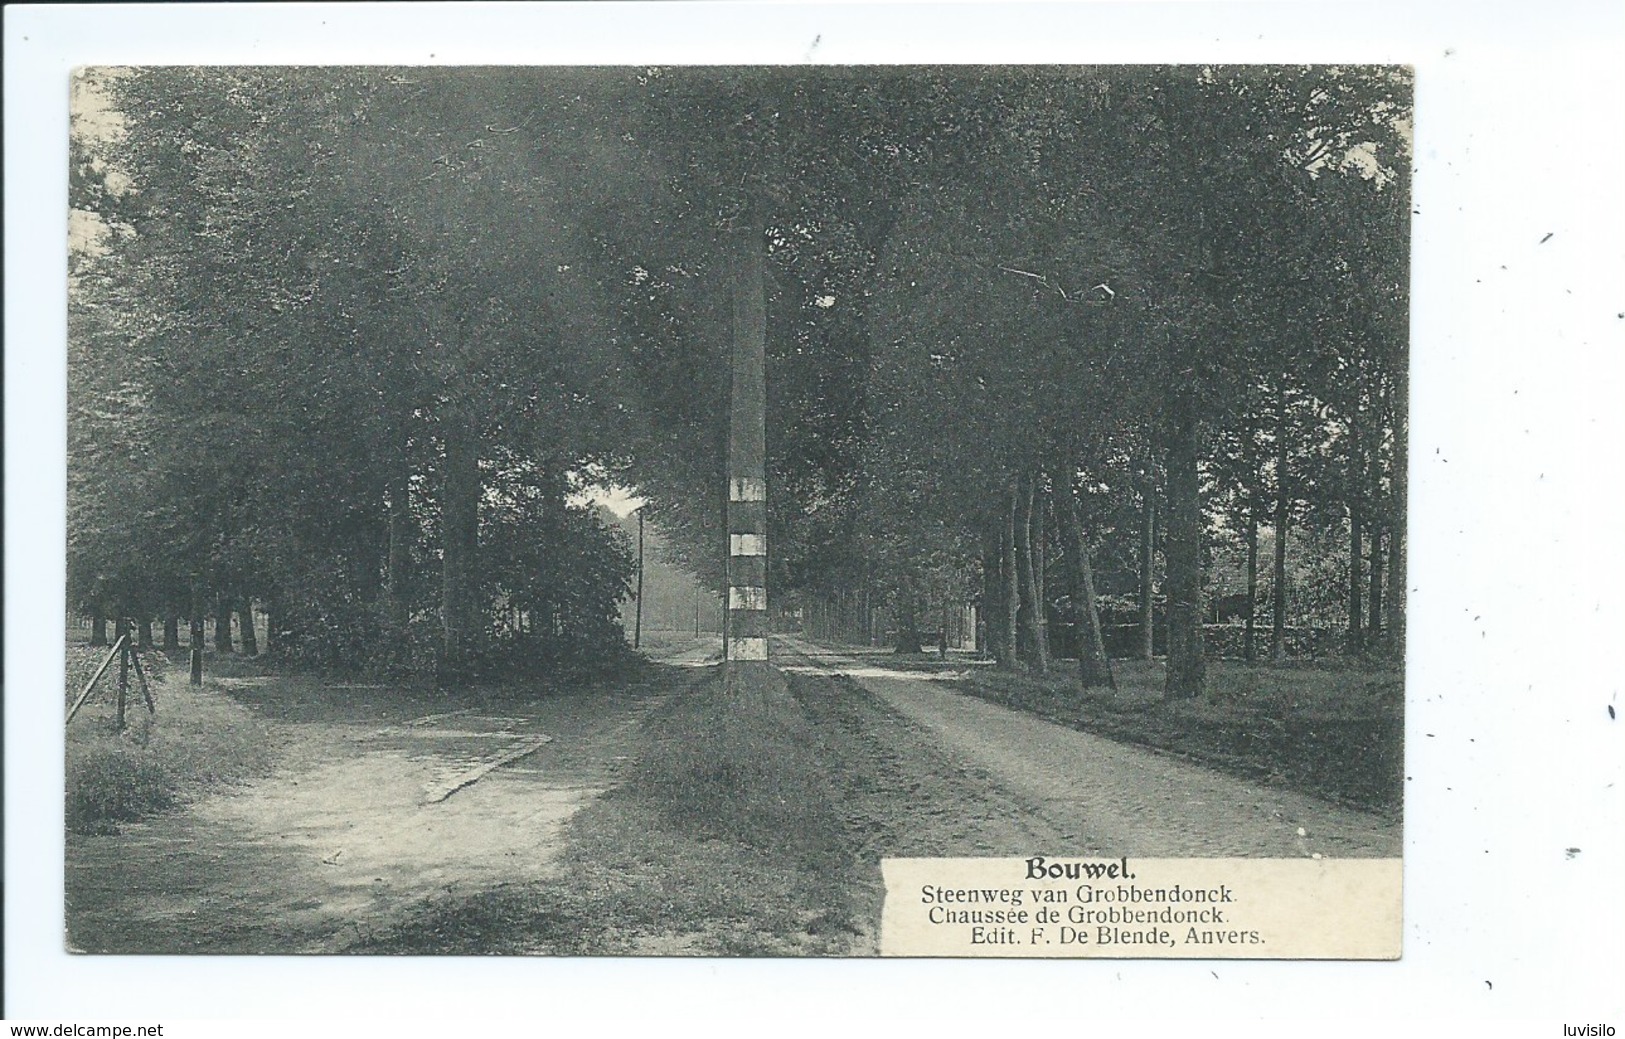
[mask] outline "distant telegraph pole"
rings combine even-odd
[[[733,284],[734,324],[728,463],[727,639],[725,645],[729,680],[766,667],[768,634],[765,454],[765,353],[766,313],[763,280],[763,233],[755,220],[745,219],[727,232]]]
[[[636,603],[634,641],[634,649],[640,648],[644,593],[644,513],[641,507],[637,510],[638,520],[638,552],[636,582]]]

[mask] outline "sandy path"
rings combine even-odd
[[[68,853],[69,945],[82,951],[133,952],[291,953],[340,951],[395,921],[404,910],[429,896],[474,891],[546,877],[560,845],[560,830],[573,813],[617,780],[643,714],[660,699],[648,688],[556,697],[496,710],[470,708],[408,718],[372,717],[278,723],[287,746],[277,771],[262,780],[217,794],[183,811],[106,836],[73,838]]]
[[[982,774],[1004,794],[1047,822],[1066,848],[1034,848],[1052,853],[1185,857],[1399,856],[1401,835],[1397,823],[1289,791],[1243,781],[1193,764],[1068,728],[950,690],[940,682],[943,673],[893,670],[789,638],[775,639],[778,666],[794,674],[844,675],[909,721],[951,760]]]

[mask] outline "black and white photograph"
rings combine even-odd
[[[884,858],[1398,858],[1402,815],[1410,69],[1331,65],[1114,67],[83,68],[74,77],[69,354],[66,930],[74,952],[865,956],[881,949],[879,865]],[[1060,941],[1179,945],[1168,931],[1078,927]],[[1174,928],[1195,956],[1226,940],[1272,951],[1254,931]],[[948,906],[931,923],[1026,923],[1024,913]],[[973,944],[1013,944],[1011,928],[970,926]]]
[[[1580,0],[1479,10],[1467,4],[739,3],[70,6],[6,10],[6,441],[5,960],[0,1015],[17,1035],[438,1034],[474,1026],[571,1030],[1012,1031],[1043,1021],[1162,1034],[1412,1034],[1454,1021],[1485,1035],[1615,1035],[1625,943],[1622,704],[1608,649],[1625,617],[1620,445],[1625,443],[1625,211],[1618,190],[1625,12]]]

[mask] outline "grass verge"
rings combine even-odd
[[[714,671],[695,681],[690,672],[666,669],[675,688],[669,700],[644,721],[638,757],[625,782],[580,811],[568,825],[557,879],[537,885],[499,887],[475,896],[434,902],[413,918],[348,950],[369,953],[631,955],[838,955],[851,952],[862,931],[848,891],[854,863],[819,752],[820,739],[774,672],[751,695],[726,694]]]
[[[157,705],[157,714],[149,715],[132,674],[127,705],[127,727],[122,733],[116,728],[116,662],[66,730],[66,826],[74,833],[105,833],[184,803],[213,787],[263,773],[269,769],[273,754],[269,731],[249,711],[207,687],[195,691],[171,671],[161,653],[142,654]],[[71,703],[105,656],[106,649],[72,646],[68,648],[66,695]]]
[[[1264,780],[1353,807],[1397,816],[1403,796],[1402,678],[1399,670],[1357,666],[1338,669],[1210,662],[1207,695],[1197,699],[1164,702],[1162,697],[1163,665],[1115,661],[1118,690],[1079,690],[1074,673],[1064,666],[1044,676],[979,669],[954,685],[971,695],[1117,740],[1173,753],[1245,778]]]

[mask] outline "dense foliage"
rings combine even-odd
[[[860,627],[884,604],[907,644],[936,609],[976,601],[996,656],[1044,668],[1053,625],[1074,625],[1084,682],[1109,682],[1097,601],[1153,599],[1169,627],[1170,695],[1201,691],[1202,619],[1226,595],[1274,605],[1272,649],[1285,653],[1289,628],[1342,608],[1352,644],[1397,649],[1402,623],[1409,73],[1378,68],[1086,69],[93,70],[79,86],[75,143],[69,583],[86,610],[189,617],[256,603],[272,616],[273,646],[332,666],[429,665],[454,682],[516,642],[528,661],[584,656],[613,644],[631,556],[579,495],[593,485],[635,485],[666,537],[713,582],[721,575],[721,454],[734,291],[719,242],[726,228],[759,228],[767,270],[770,500],[775,600],[788,608],[863,603]]]

